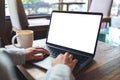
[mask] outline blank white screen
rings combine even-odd
[[[94,52],[95,45],[98,31],[100,23],[101,17],[101,15],[85,14],[81,14],[69,13],[65,13],[53,12],[51,20],[50,29],[49,28],[48,38],[47,42],[54,44],[55,44],[66,47],[81,51],[87,52],[93,54]]]

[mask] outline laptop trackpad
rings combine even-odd
[[[55,58],[48,56],[50,57],[48,57],[41,61],[33,63],[35,65],[42,68],[47,70],[51,68],[52,66],[51,67],[52,60]]]

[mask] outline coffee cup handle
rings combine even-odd
[[[13,35],[12,41],[12,45],[18,48],[20,48],[20,46],[18,46],[15,44],[15,40],[18,36],[17,33],[14,37]]]

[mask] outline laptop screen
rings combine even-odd
[[[55,12],[53,11],[50,23],[48,35],[47,39],[47,43],[49,43],[53,44],[58,45],[72,49],[74,49],[80,51],[86,52],[92,54],[94,54],[94,50],[96,45],[97,38],[99,30],[100,22],[101,22],[102,14],[93,13],[77,12],[60,12],[55,11]]]

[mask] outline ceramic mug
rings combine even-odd
[[[21,31],[17,31],[15,36],[13,36],[12,41],[12,45],[18,48],[27,48],[32,47],[33,42],[34,38],[34,32],[31,30],[19,30]],[[15,39],[17,39],[17,44],[15,44]]]

